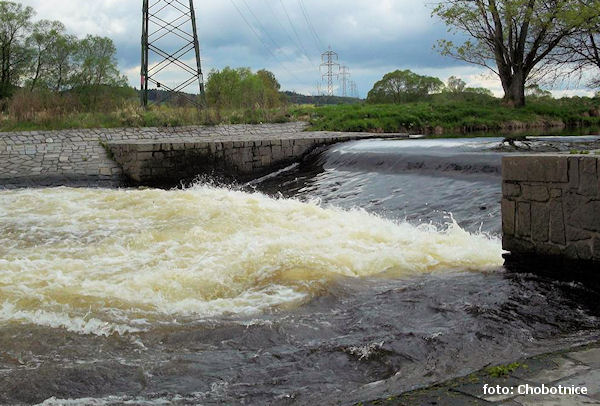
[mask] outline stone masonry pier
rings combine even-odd
[[[365,138],[406,137],[402,134],[307,132],[305,123],[296,122],[281,124],[205,126],[169,128],[136,128],[102,129],[0,133],[0,188],[67,185],[116,186],[127,183],[140,184],[176,184],[181,180],[205,173],[234,176],[242,178],[256,176],[300,158],[313,148],[338,142]]]
[[[503,198],[502,203],[503,225],[503,243],[504,249],[511,252],[511,256],[527,256],[560,261],[564,259],[580,261],[600,261],[600,156],[592,154],[586,155],[520,155],[503,157]]]

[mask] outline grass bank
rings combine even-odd
[[[557,100],[531,100],[525,108],[514,108],[504,105],[499,99],[485,98],[470,100],[452,100],[432,98],[427,101],[395,105],[377,105],[365,104],[315,107],[305,106],[292,109],[292,113],[296,117],[309,121],[313,130],[331,131],[372,132],[382,133],[391,132],[402,132],[432,134],[467,133],[481,131],[505,131],[575,127],[581,128],[600,125],[600,99],[584,98],[568,98]]]
[[[316,106],[305,105],[301,106],[292,105],[271,109],[252,108],[244,109],[220,109],[210,108],[199,111],[194,108],[163,105],[155,105],[147,110],[140,108],[137,99],[130,98],[114,101],[107,93],[105,101],[96,102],[97,108],[88,106],[79,100],[75,103],[67,97],[49,97],[28,95],[21,100],[16,96],[0,116],[0,131],[25,131],[88,128],[143,127],[170,127],[196,125],[278,123],[296,120],[309,121],[312,130],[384,133],[389,132],[421,133],[442,136],[490,131],[506,131],[560,128],[583,128],[600,126],[600,98],[532,99],[525,108],[512,108],[502,104],[501,100],[486,96],[461,97],[456,95],[435,95],[424,101],[397,105],[388,104],[378,105],[367,104]]]
[[[206,109],[199,111],[194,108],[185,107],[153,106],[147,110],[141,108],[133,102],[110,111],[86,112],[80,112],[74,111],[57,114],[52,114],[42,111],[33,113],[25,118],[16,118],[5,113],[0,120],[0,131],[29,131],[92,128],[147,127],[171,127],[195,125],[278,123],[287,122],[293,119],[287,108],[269,109],[250,109],[228,110]]]

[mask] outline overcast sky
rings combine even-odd
[[[266,68],[274,72],[285,90],[292,90],[307,94],[314,94],[320,81],[319,64],[321,60],[320,54],[329,44],[339,55],[341,65],[347,65],[362,97],[370,90],[374,83],[386,73],[398,69],[410,69],[418,73],[438,76],[444,81],[451,75],[462,77],[470,86],[486,86],[500,96],[501,89],[497,80],[478,67],[462,64],[437,54],[432,48],[437,39],[448,37],[447,28],[439,21],[431,17],[431,3],[427,1],[410,0],[195,0],[204,72],[229,66],[235,67],[246,66],[256,69]],[[129,78],[132,86],[139,86],[141,19],[142,0],[21,0],[23,4],[32,6],[37,12],[36,19],[54,19],[62,21],[70,32],[81,37],[90,34],[107,36],[113,39],[117,48],[120,68]],[[557,95],[587,92],[587,89],[571,89],[556,91]],[[167,36],[165,47],[178,45]],[[310,30],[309,23],[315,27],[316,37]],[[305,6],[308,22],[301,10]]]

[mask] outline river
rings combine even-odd
[[[178,404],[346,404],[381,397],[471,372],[483,367],[600,338],[599,287],[568,279],[559,282],[533,270],[505,271],[501,249],[500,186],[501,139],[488,139],[360,141],[337,145],[314,153],[300,163],[244,185],[221,186],[205,180],[185,189],[36,188],[0,191],[0,403],[57,405]],[[595,137],[581,137],[580,143],[598,141]]]

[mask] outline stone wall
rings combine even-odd
[[[222,176],[242,180],[259,176],[299,160],[307,153],[317,147],[344,141],[373,136],[374,135],[340,134],[322,134],[320,137],[314,133],[304,137],[299,134],[292,138],[267,138],[255,140],[184,142],[162,142],[110,143],[109,146],[115,159],[129,178],[137,184],[171,184],[203,174]]]
[[[503,198],[502,202],[503,244],[505,250],[510,251],[512,255],[533,255],[545,257],[555,256],[575,260],[600,261],[600,156],[592,155],[524,155],[503,157]]]
[[[20,132],[0,132],[0,189],[39,186],[76,185],[96,185],[117,186],[129,183],[126,174],[113,158],[117,157],[135,178],[153,183],[149,176],[165,174],[172,180],[183,175],[229,171],[234,175],[240,173],[244,174],[265,169],[271,165],[298,158],[302,153],[318,144],[362,138],[389,136],[393,137],[406,136],[402,134],[373,134],[322,132],[305,131],[307,124],[300,122],[277,124],[202,126],[163,128],[129,128]],[[107,147],[113,153],[107,153]]]

